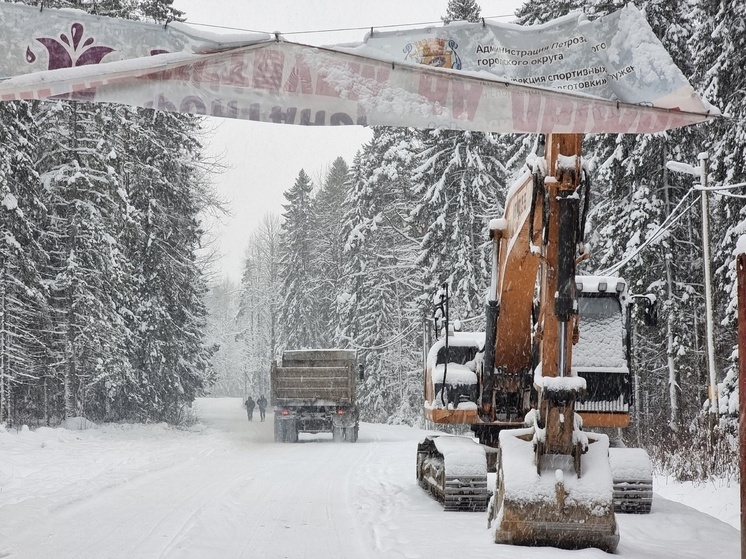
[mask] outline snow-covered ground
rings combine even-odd
[[[84,431],[53,429],[0,432],[0,557],[37,559],[164,558],[420,558],[480,557],[522,559],[569,557],[580,559],[609,557],[599,550],[562,551],[550,548],[520,548],[493,544],[484,513],[446,512],[417,485],[414,472],[416,444],[426,432],[406,427],[362,424],[358,443],[333,443],[330,436],[302,436],[299,444],[274,444],[270,413],[267,422],[248,422],[239,399],[201,399],[195,404],[200,423],[190,430],[177,430],[164,425],[107,425]],[[707,485],[692,487],[659,479],[652,515],[618,515],[622,539],[616,556],[636,559],[738,557],[740,533],[725,521],[737,521],[738,491]],[[691,506],[661,497],[661,493]]]

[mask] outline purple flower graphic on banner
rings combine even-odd
[[[87,65],[99,64],[104,57],[115,49],[105,46],[92,46],[95,41],[92,36],[84,40],[84,26],[80,23],[73,23],[69,35],[62,33],[58,39],[49,37],[35,38],[48,50],[48,70],[77,67]],[[29,47],[26,52],[26,58],[29,63],[36,62],[36,56]]]

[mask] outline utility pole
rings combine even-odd
[[[709,157],[705,151],[697,155],[700,163],[699,168],[687,164],[674,161],[667,162],[666,167],[671,171],[689,174],[700,178],[700,188],[702,219],[702,234],[704,269],[705,301],[706,313],[707,363],[709,379],[708,395],[709,399],[709,424],[711,432],[718,423],[719,403],[717,384],[717,375],[715,365],[714,334],[711,270],[710,237],[709,230],[709,208],[707,174],[707,161]]]
[[[697,155],[700,162],[700,179],[702,188],[701,195],[702,221],[703,251],[706,306],[707,354],[709,379],[710,383],[709,392],[710,405],[709,414],[711,431],[717,425],[719,410],[719,400],[717,384],[717,377],[715,364],[714,331],[711,264],[709,220],[709,198],[707,190],[707,166],[708,154],[704,152]]]

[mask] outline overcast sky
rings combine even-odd
[[[207,147],[209,156],[219,157],[227,168],[222,174],[214,177],[216,188],[229,203],[231,215],[209,224],[212,235],[216,236],[220,253],[219,273],[235,281],[240,281],[243,256],[251,231],[266,213],[282,214],[283,192],[291,188],[301,168],[314,180],[321,177],[336,157],[342,156],[350,165],[354,155],[371,136],[370,130],[359,126],[339,127],[305,127],[211,118],[205,122],[211,133]],[[219,32],[253,31],[280,32],[289,40],[315,45],[362,41],[367,29],[390,25],[436,23],[445,13],[448,0],[378,0],[371,2],[350,0],[175,0],[174,7],[186,13],[187,22],[204,31]],[[516,8],[523,3],[519,0],[480,0],[483,17],[501,16],[497,21],[510,22]],[[304,33],[351,28],[357,29],[340,32]]]

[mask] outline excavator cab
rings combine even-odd
[[[437,349],[435,360],[435,366],[433,378],[435,397],[440,399],[441,404],[457,409],[461,405],[469,402],[476,403],[478,395],[477,369],[477,357],[482,350],[475,336],[471,335],[465,341],[466,345],[452,345],[448,347],[442,346]]]
[[[585,379],[586,383],[585,397],[576,403],[576,410],[582,418],[584,427],[605,428],[625,428],[629,425],[632,402],[632,385],[628,359],[628,325],[625,311],[628,301],[626,282],[621,278],[597,276],[576,276],[576,286],[578,298],[579,334],[577,342],[573,347],[572,374]]]

